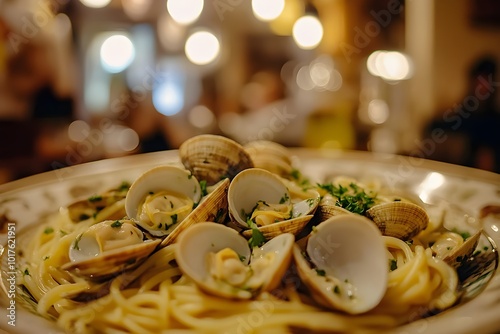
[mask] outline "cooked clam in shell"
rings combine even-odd
[[[239,235],[235,230],[220,224],[208,222],[204,222],[194,225],[183,232],[178,239],[176,251],[176,260],[181,270],[195,282],[201,289],[210,294],[231,299],[249,299],[264,291],[269,291],[278,286],[291,261],[294,236],[288,233],[282,234],[268,242],[261,247],[250,249],[247,240]]]

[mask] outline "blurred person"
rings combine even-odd
[[[461,100],[451,108],[440,114],[439,119],[433,120],[426,129],[427,134],[432,134],[434,130],[444,131],[444,135],[445,141],[439,145],[431,158],[496,172],[500,174],[500,114],[496,102],[497,91],[499,86],[496,77],[496,63],[493,57],[485,56],[476,60],[469,71],[467,92]]]

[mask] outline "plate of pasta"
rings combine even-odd
[[[500,241],[500,181],[499,174],[410,157],[352,151],[288,148],[269,141],[257,141],[243,145],[222,136],[202,135],[191,138],[175,150],[110,159],[65,168],[0,185],[1,302],[0,328],[12,333],[412,333],[473,332],[490,333],[499,332],[500,292],[497,245]]]

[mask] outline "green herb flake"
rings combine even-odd
[[[265,237],[264,236],[255,223],[251,219],[247,219],[247,225],[251,228],[252,232],[252,237],[248,240],[249,244],[252,248],[255,247],[259,247],[263,245],[266,241]]]
[[[488,246],[484,246],[483,249],[484,251],[488,251],[489,249],[489,247]]]
[[[73,248],[77,250],[80,250],[79,245],[80,240],[81,240],[83,234],[79,234],[76,238],[73,245]]]
[[[64,236],[68,234],[67,232],[63,230],[59,230],[59,234],[60,232],[61,236]]]
[[[24,276],[29,275],[27,276],[31,276],[29,271],[28,268],[26,268],[23,273]]]
[[[389,262],[389,267],[390,271],[394,271],[395,270],[398,268],[397,265],[397,261],[394,259],[390,259]]]
[[[460,231],[456,229],[453,229],[452,232],[459,234],[465,241],[467,239],[472,235],[468,232],[464,231]]]
[[[110,225],[113,228],[122,228],[120,227],[124,224],[121,221],[117,220]]]
[[[246,258],[245,256],[238,254],[239,258],[239,259],[241,262],[245,262]]]
[[[103,199],[101,195],[92,195],[94,196],[90,196],[88,199],[89,202],[97,202],[102,200]]]
[[[345,209],[351,212],[359,214],[364,215],[367,210],[375,204],[375,196],[369,195],[362,189],[354,183],[349,184],[349,186],[345,187],[341,185],[336,186],[332,183],[325,184],[318,184],[318,187],[325,190],[337,199],[336,205]]]
[[[178,215],[177,214],[173,214],[171,217],[172,221],[172,224],[176,224],[178,219]]]
[[[292,169],[291,173],[290,174],[291,177],[296,180],[300,180],[301,176],[301,172],[297,169]]]
[[[207,189],[207,182],[206,180],[202,180],[198,183],[200,184],[201,192],[202,196],[206,196],[208,194]]]
[[[290,197],[289,197],[288,193],[285,193],[281,198],[279,204],[283,204],[289,201]]]
[[[130,187],[130,183],[126,181],[123,181],[120,185],[117,190],[121,192],[126,191],[128,191]]]
[[[49,259],[51,257],[49,256],[44,256],[43,259],[43,261],[45,261]]]
[[[45,229],[43,233],[46,234],[51,234],[55,231],[54,230],[52,227],[49,227],[45,228]]]
[[[326,274],[325,270],[321,269],[315,269],[318,276],[320,276],[325,277],[326,275]]]
[[[338,295],[340,295],[341,291],[340,292],[340,287],[337,285],[336,284],[333,290],[334,293]]]

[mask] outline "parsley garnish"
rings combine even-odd
[[[200,184],[201,192],[202,196],[206,196],[208,192],[207,191],[207,182],[206,180],[202,180],[198,183]]]
[[[110,225],[110,226],[114,228],[119,228],[121,227],[123,223],[121,221],[117,220]]]
[[[290,199],[288,194],[286,192],[280,200],[279,204],[283,204],[285,203]]]
[[[23,275],[29,275],[30,277],[30,273],[28,269],[29,268],[26,268],[23,273]]]
[[[321,269],[315,269],[318,276],[322,276],[322,277],[326,276],[326,274],[325,270]]]
[[[247,220],[247,224],[252,230],[252,236],[249,240],[249,244],[252,248],[255,247],[259,247],[263,245],[266,241],[265,237],[264,236],[255,223],[250,219]]]
[[[339,295],[340,293],[340,289],[338,285],[335,285],[334,289],[333,290],[334,293]]]
[[[45,227],[44,234],[50,234],[54,232],[54,229],[51,227],[47,227],[46,229]]]
[[[389,265],[390,271],[393,271],[397,269],[397,261],[394,259],[390,259],[389,261]]]
[[[102,200],[102,196],[100,195],[94,195],[88,198],[89,203],[90,202],[97,202]]]
[[[362,189],[356,184],[352,183],[347,187],[340,185],[336,186],[331,183],[325,184],[317,184],[320,188],[325,190],[333,196],[337,198],[336,205],[341,207],[351,212],[359,214],[364,215],[367,210],[375,203],[375,196],[370,196]]]
[[[121,192],[126,191],[130,188],[130,183],[126,182],[128,181],[123,181],[120,185],[117,190]]]
[[[51,257],[49,256],[45,256],[43,259],[43,261],[45,261],[49,259]]]
[[[469,238],[471,236],[470,233],[465,231],[466,232],[461,232],[456,229],[453,229],[452,232],[456,233],[462,236],[463,239],[465,240]]]
[[[171,217],[172,221],[172,224],[176,224],[177,222],[178,217],[177,214],[173,214]]]
[[[77,250],[80,250],[79,245],[79,243],[82,237],[82,234],[79,234],[76,238],[74,243],[73,248]]]
[[[243,262],[246,260],[246,257],[242,255],[238,254],[239,258],[240,261]]]

